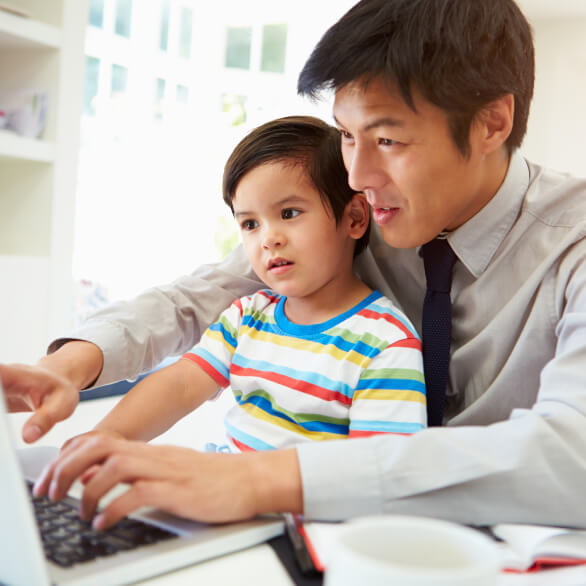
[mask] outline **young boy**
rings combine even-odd
[[[246,253],[256,274],[270,288],[237,300],[207,330],[199,343],[176,363],[143,379],[95,428],[134,439],[150,440],[229,385],[237,402],[224,419],[230,447],[237,450],[259,450],[286,447],[303,441],[336,439],[386,433],[410,434],[426,425],[426,407],[420,341],[414,328],[392,302],[360,281],[352,271],[353,259],[367,244],[369,222],[368,206],[363,196],[348,187],[337,130],[318,119],[309,117],[288,117],[264,124],[245,137],[230,156],[224,171],[223,196],[239,224]]]

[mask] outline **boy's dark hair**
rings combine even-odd
[[[349,187],[347,172],[344,165],[341,151],[340,136],[338,130],[318,118],[307,116],[290,116],[271,121],[252,130],[235,148],[225,164],[223,176],[223,199],[233,212],[232,202],[239,182],[247,173],[263,164],[276,162],[302,166],[313,185],[319,193],[325,208],[331,209],[337,225],[341,219],[346,206],[357,192]],[[367,246],[370,225],[365,233],[356,243],[354,255],[358,254]]]
[[[531,29],[525,17],[513,0],[361,0],[326,32],[305,64],[298,81],[298,93],[315,97],[323,89],[339,90],[351,82],[365,83],[379,77],[399,90],[406,104],[415,111],[412,92],[414,88],[428,101],[446,112],[452,137],[463,156],[469,155],[469,131],[474,118],[487,104],[507,94],[512,94],[515,100],[513,128],[506,142],[509,152],[519,146],[525,134],[534,84],[534,51]]]

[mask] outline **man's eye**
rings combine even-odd
[[[398,141],[386,138],[380,138],[378,143],[384,146],[391,146],[399,144],[399,142]]]
[[[258,226],[258,223],[254,220],[244,220],[241,224],[241,228],[246,231],[248,231],[252,230]]]
[[[288,208],[283,210],[282,211],[281,215],[284,220],[295,218],[301,213],[300,210],[299,210]]]
[[[353,136],[348,132],[344,130],[339,130],[342,140],[346,141],[350,141],[353,140]]]

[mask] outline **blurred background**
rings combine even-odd
[[[220,0],[206,5],[196,0],[90,0],[86,44],[85,82],[74,255],[74,275],[80,287],[78,318],[98,303],[133,295],[146,287],[171,280],[205,262],[219,261],[239,242],[236,226],[220,195],[223,164],[236,143],[254,126],[275,117],[296,113],[311,113],[331,120],[330,104],[312,104],[296,97],[297,74],[322,33],[354,2],[347,0],[325,3],[302,0],[297,2]]]
[[[0,12],[0,88],[49,89],[48,125],[40,140],[22,141],[0,132],[0,361],[31,361],[45,351],[47,340],[65,331],[95,309],[111,301],[131,297],[147,287],[171,281],[199,265],[220,260],[239,242],[236,227],[220,195],[223,164],[236,143],[253,127],[276,116],[307,113],[332,121],[329,100],[314,104],[295,95],[298,72],[321,36],[356,0],[330,2],[270,0],[70,0],[11,0],[11,5],[23,9],[25,19]],[[586,177],[583,138],[586,134],[586,4],[585,0],[518,0],[533,26],[537,60],[536,87],[527,136],[522,151],[532,161]]]

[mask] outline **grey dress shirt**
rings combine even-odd
[[[391,513],[429,515],[467,523],[528,522],[586,526],[586,508],[583,501],[586,473],[586,181],[542,169],[514,153],[505,181],[493,199],[469,221],[447,236],[457,256],[451,295],[453,307],[452,343],[445,428],[426,429],[410,437],[389,435],[357,440],[320,442],[298,446],[306,516],[319,519],[341,519],[364,514]],[[166,287],[152,289],[131,302],[119,303],[93,316],[76,332],[51,344],[53,350],[67,339],[85,339],[95,342],[104,352],[104,369],[96,384],[132,377],[151,368],[169,354],[180,354],[193,345],[203,330],[233,299],[258,289],[260,284],[252,272],[240,248],[222,264],[206,266]],[[416,249],[393,249],[386,245],[374,225],[369,248],[357,259],[356,270],[365,282],[396,301],[416,326],[420,324],[425,285],[424,267]]]

